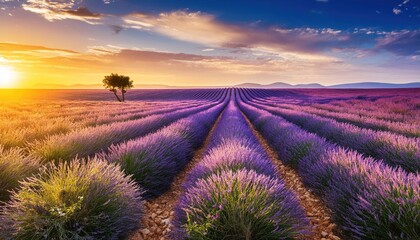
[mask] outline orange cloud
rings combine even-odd
[[[234,57],[224,56],[209,56],[205,55],[163,52],[145,50],[120,48],[116,46],[93,46],[86,52],[79,52],[45,47],[5,43],[0,45],[0,64],[12,65],[18,72],[22,79],[20,87],[37,87],[44,83],[56,85],[61,84],[67,85],[78,84],[99,84],[104,75],[114,72],[130,75],[139,84],[161,84],[181,86],[218,86],[241,83],[245,81],[257,81],[263,83],[267,83],[275,81],[282,81],[290,83],[307,83],[311,82],[336,83],[336,76],[345,76],[350,81],[354,75],[361,79],[367,79],[372,76],[372,68],[357,67],[338,61],[332,61],[328,59],[316,59],[308,60],[296,59],[292,56],[287,58],[282,58],[275,55],[262,54],[251,55],[245,54]],[[384,79],[391,76],[386,69],[377,69],[373,72],[381,72]]]

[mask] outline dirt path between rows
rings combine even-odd
[[[197,163],[201,161],[213,134],[215,128],[219,122],[224,112],[224,109],[218,117],[213,125],[202,146],[197,150],[196,150],[192,159],[187,165],[175,178],[169,190],[157,198],[145,202],[145,206],[146,210],[145,215],[141,222],[142,229],[140,229],[133,233],[129,238],[129,240],[136,240],[151,239],[164,240],[169,239],[169,234],[173,227],[171,223],[174,215],[173,208],[176,204],[182,192],[181,185],[185,180],[188,174],[194,167]]]
[[[340,238],[334,234],[337,232],[336,225],[331,220],[329,210],[324,205],[321,199],[304,186],[303,182],[297,171],[290,167],[283,164],[281,160],[277,156],[276,152],[272,149],[264,138],[254,127],[244,113],[242,114],[260,143],[263,146],[279,172],[280,178],[284,180],[286,187],[296,194],[298,196],[300,204],[303,208],[313,228],[313,234],[304,239],[325,240],[339,240]]]

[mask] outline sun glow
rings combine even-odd
[[[12,67],[8,66],[0,65],[0,88],[9,88],[14,86],[17,80],[17,78],[18,74],[16,72]]]

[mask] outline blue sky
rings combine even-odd
[[[177,1],[129,0],[0,0],[0,63],[14,68],[20,74],[20,85],[88,83],[92,84],[109,71],[117,71],[134,77],[147,84],[194,85],[226,85],[247,82],[269,83],[279,81],[297,84],[315,82],[326,84],[366,81],[397,82],[409,82],[420,81],[420,0],[354,0],[219,1],[181,0]],[[72,75],[67,74],[71,71],[62,69],[73,69]]]
[[[220,21],[239,24],[248,24],[254,22],[259,22],[263,25],[269,26],[275,25],[293,28],[302,27],[347,29],[362,28],[376,28],[389,31],[397,29],[418,29],[420,26],[420,21],[419,2],[411,0],[404,3],[404,1],[387,0],[383,1],[373,0],[304,0],[260,1],[199,1],[195,0],[161,1],[152,1],[154,0],[142,1],[129,0],[122,2],[114,1],[114,3],[109,5],[97,4],[99,1],[88,1],[86,4],[104,12],[111,13],[126,14],[134,11],[155,13],[168,12],[175,10],[184,10],[193,12],[200,11],[212,14],[217,16]],[[394,9],[401,12],[397,14],[394,13]]]

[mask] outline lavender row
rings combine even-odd
[[[409,116],[405,114],[401,115],[391,111],[396,111],[398,110],[387,109],[382,112],[378,109],[372,109],[368,110],[364,109],[358,109],[353,100],[340,101],[347,107],[337,107],[335,103],[313,104],[310,103],[306,106],[299,106],[296,104],[276,104],[275,101],[261,99],[262,103],[267,103],[274,106],[275,105],[291,109],[300,110],[326,117],[330,117],[343,122],[348,122],[361,127],[370,128],[377,130],[389,131],[405,135],[411,137],[418,137],[420,134],[416,127],[419,122],[415,116],[417,111],[415,109]],[[357,101],[358,104],[365,105],[373,104],[371,101]]]
[[[276,177],[276,171],[264,150],[255,137],[232,99],[215,129],[203,159],[192,171],[183,184],[184,192],[175,208],[173,239],[218,239],[222,236],[231,239],[282,239],[298,237],[306,233],[308,221],[295,196],[285,188],[284,183]]]
[[[74,103],[64,103],[59,104],[60,107],[42,109],[42,105],[36,104],[30,105],[35,109],[41,109],[33,112],[21,112],[12,116],[9,114],[1,114],[0,119],[11,119],[0,124],[0,130],[15,129],[23,129],[36,127],[40,123],[46,123],[49,121],[65,121],[79,123],[86,125],[93,125],[97,122],[103,122],[105,123],[106,119],[118,119],[137,114],[147,115],[148,114],[152,114],[158,110],[179,107],[189,107],[206,103],[205,101],[190,101],[187,103],[163,102],[158,104],[150,104],[127,103],[122,106],[115,106],[111,104],[102,102],[101,107],[95,106],[98,104],[90,104],[90,102]],[[83,104],[83,109],[76,111],[71,110],[71,104]]]
[[[161,103],[151,106],[147,107],[142,107],[134,105],[133,109],[129,110],[113,111],[112,112],[106,111],[107,107],[106,105],[103,106],[103,110],[96,112],[92,114],[78,114],[73,116],[69,116],[68,119],[71,121],[84,121],[88,117],[91,121],[86,121],[85,125],[94,125],[107,123],[113,121],[117,121],[128,120],[138,118],[149,115],[156,114],[164,113],[171,110],[171,109],[178,108],[178,109],[183,108],[194,107],[199,105],[206,104],[202,101],[191,101],[188,103],[173,103],[169,102]]]
[[[418,172],[420,169],[420,138],[410,138],[392,133],[360,128],[350,124],[337,122],[335,120],[312,115],[307,113],[290,110],[271,107],[247,101],[252,105],[283,117],[287,120],[292,122],[311,132],[316,133],[330,140],[346,147],[354,149],[377,159],[382,159],[391,166],[397,167],[398,166],[410,172]]]
[[[130,96],[126,96],[133,100],[145,100],[172,101],[195,100],[203,100],[216,101],[226,94],[228,90],[227,88],[219,89],[159,89],[147,90],[149,89],[141,90],[130,90]]]
[[[137,119],[152,115],[158,114],[162,114],[175,111],[173,110],[175,109],[179,110],[191,108],[199,106],[204,104],[196,103],[191,103],[187,104],[167,104],[163,106],[154,107],[148,110],[144,110],[140,111],[139,110],[128,113],[123,112],[117,115],[111,116],[104,114],[100,115],[90,119],[81,119],[83,126],[93,126],[111,123],[112,122],[117,122]]]
[[[213,102],[208,101],[193,101],[191,100],[187,102],[161,102],[140,104],[131,102],[125,103],[123,104],[126,105],[133,106],[130,108],[124,108],[123,106],[121,110],[115,109],[111,111],[107,110],[109,104],[104,104],[101,109],[96,109],[96,111],[92,113],[87,113],[71,114],[66,117],[71,121],[83,121],[86,117],[93,118],[100,116],[107,118],[114,118],[117,120],[122,117],[130,115],[145,115],[158,114],[160,111],[169,110],[174,108],[191,107],[211,103]],[[94,120],[91,124],[95,124]]]
[[[332,112],[347,112],[351,114],[358,115],[363,117],[367,117],[379,120],[383,120],[395,122],[400,122],[407,123],[418,124],[420,115],[416,112],[416,108],[411,112],[405,109],[402,109],[399,105],[395,106],[389,106],[382,104],[380,104],[376,101],[374,102],[362,100],[351,100],[347,101],[336,101],[328,103],[322,104],[315,104],[311,105],[315,108]]]
[[[37,140],[41,140],[49,136],[59,134],[63,134],[81,129],[84,127],[95,126],[112,123],[138,119],[144,117],[155,114],[161,114],[169,112],[173,112],[175,106],[162,106],[162,107],[147,111],[138,111],[137,113],[123,114],[115,116],[111,116],[108,114],[80,116],[79,121],[71,121],[65,118],[56,118],[50,119],[46,116],[36,121],[36,119],[30,119],[34,121],[26,127],[20,128],[16,128],[8,126],[6,129],[0,132],[0,142],[5,148],[16,147],[22,147],[26,146],[32,142]],[[175,108],[179,110],[193,107],[199,104],[192,104],[185,106],[180,106]]]
[[[216,127],[204,154],[203,160],[188,174],[187,179],[183,185],[183,189],[186,190],[199,179],[207,177],[215,173],[220,173],[224,170],[238,169],[243,168],[249,170],[253,170],[260,174],[264,174],[273,177],[277,177],[277,173],[272,163],[267,154],[254,135],[233,101],[231,101],[227,107],[219,123]]]
[[[341,122],[349,123],[362,128],[369,128],[374,130],[387,131],[393,132],[397,134],[401,134],[410,137],[420,137],[420,130],[416,124],[412,124],[400,122],[390,121],[373,118],[369,116],[363,116],[346,112],[332,112],[325,110],[319,109],[309,106],[301,106],[290,104],[275,104],[270,101],[265,101],[263,100],[257,101],[253,101],[262,104],[267,104],[271,106],[279,107],[288,109],[296,111],[301,111],[316,115],[327,118],[331,118]]]
[[[304,111],[324,117],[333,118],[338,121],[342,122],[346,122],[363,128],[369,128],[375,130],[388,131],[404,135],[410,137],[420,137],[420,129],[418,128],[418,124],[412,123],[397,122],[395,121],[377,119],[370,116],[363,116],[358,114],[354,114],[343,112],[332,112],[311,107],[303,109]]]
[[[84,115],[92,113],[98,114],[103,113],[107,110],[111,113],[121,111],[129,111],[133,109],[137,109],[145,107],[149,107],[148,104],[131,102],[128,104],[122,104],[111,102],[76,101],[60,101],[54,104],[39,101],[37,102],[21,104],[15,103],[8,105],[1,105],[5,110],[0,114],[0,118],[11,118],[16,119],[22,121],[26,120],[27,116],[31,117],[43,115],[47,115],[52,118],[58,117],[62,117],[67,118],[67,117]],[[106,108],[102,107],[105,105],[107,106]]]
[[[129,139],[139,137],[156,130],[174,121],[187,116],[207,109],[215,105],[215,104],[205,105],[189,109],[180,110],[165,114],[152,115],[141,119],[115,123],[93,127],[88,127],[65,134],[55,135],[51,136],[44,140],[34,142],[31,146],[31,150],[35,155],[40,157],[45,161],[50,161],[69,160],[77,156],[83,157],[92,155],[105,149],[109,146],[123,141]]]
[[[69,129],[74,126],[84,125],[84,124],[88,125],[91,121],[93,124],[95,119],[99,118],[99,119],[107,117],[110,118],[122,114],[134,113],[132,109],[139,113],[139,109],[148,111],[162,107],[155,104],[153,108],[144,104],[129,103],[128,105],[118,106],[109,103],[104,106],[103,101],[98,109],[98,103],[84,102],[71,103],[69,102],[61,102],[53,107],[49,106],[45,107],[40,103],[35,103],[28,105],[33,112],[19,112],[16,114],[8,114],[3,111],[0,117],[1,120],[8,120],[6,121],[2,121],[0,125],[0,133],[11,129],[18,130],[28,131],[28,129],[36,129],[40,132],[45,125],[49,126],[61,124],[62,125],[68,125]],[[73,111],[73,104],[80,104],[77,111]],[[79,109],[83,107],[82,111]],[[85,123],[82,121],[88,121]]]
[[[406,123],[419,124],[419,120],[420,114],[418,110],[420,99],[418,96],[418,90],[409,91],[401,90],[382,90],[378,89],[374,90],[331,90],[326,89],[322,90],[311,90],[307,89],[293,90],[278,90],[256,89],[248,89],[254,97],[262,98],[280,103],[296,103],[300,105],[310,105],[320,109],[337,112],[344,112],[376,119],[381,120],[405,122]],[[291,99],[287,97],[292,96]]]
[[[420,217],[420,176],[387,166],[381,161],[374,161],[361,155],[354,151],[344,149],[328,142],[314,134],[309,133],[290,123],[281,117],[273,115],[268,112],[241,102],[240,107],[277,152],[279,156],[284,162],[297,168],[306,184],[317,191],[323,198],[328,206],[333,212],[335,220],[341,227],[344,234],[354,239],[418,239],[420,235],[420,228],[417,221]]]
[[[361,99],[353,99],[346,101],[333,101],[327,104],[318,104],[314,105],[314,107],[331,111],[340,112],[347,112],[384,120],[397,121],[404,122],[419,123],[419,118],[418,105],[420,102],[420,98],[412,96],[397,96],[387,98],[379,99],[372,101]]]
[[[126,174],[131,175],[134,180],[145,189],[144,197],[149,198],[158,196],[169,188],[176,174],[185,167],[191,158],[194,150],[202,144],[212,125],[215,121],[217,117],[226,105],[226,101],[209,109],[180,120],[154,133],[116,145],[109,146],[107,153],[99,154],[109,162],[119,164]]]

